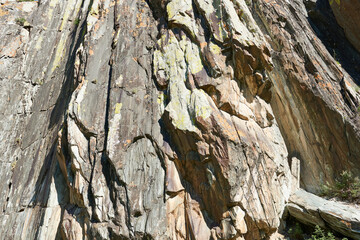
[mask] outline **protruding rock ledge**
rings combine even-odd
[[[291,196],[287,205],[287,208],[291,216],[292,216],[304,224],[313,225],[318,225],[321,227],[328,227],[346,236],[356,239],[360,239],[360,208],[345,203],[327,200],[325,199],[300,189]]]

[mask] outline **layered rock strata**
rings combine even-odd
[[[316,225],[325,228],[329,226],[336,231],[354,239],[360,239],[360,208],[347,204],[326,200],[303,190],[299,190],[291,195],[287,209],[291,215],[303,223],[310,225]]]
[[[344,30],[346,36],[355,48],[360,52],[360,31],[357,25],[359,23],[360,19],[359,13],[360,9],[360,2],[355,0],[350,1],[348,0],[343,1],[341,0],[329,0],[329,3],[337,20],[339,24]]]
[[[359,121],[358,109],[360,100],[355,78],[340,66],[319,39],[309,23],[309,12],[313,10],[311,2],[296,0],[289,2],[273,0],[246,1],[242,0],[132,0],[128,1],[94,0],[48,0],[21,2],[2,0],[0,5],[0,85],[3,90],[0,96],[0,149],[2,153],[0,178],[2,182],[0,200],[2,208],[0,236],[7,238],[17,236],[21,239],[267,239],[279,228],[290,195],[301,187],[316,193],[321,183],[330,182],[343,170],[350,170],[356,175],[360,174]]]

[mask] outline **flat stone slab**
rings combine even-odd
[[[341,202],[327,200],[325,199],[300,189],[290,196],[289,203],[287,204],[287,208],[291,216],[295,217],[296,219],[305,224],[316,225],[322,227],[326,226],[346,236],[356,239],[360,239],[360,208],[352,205]]]

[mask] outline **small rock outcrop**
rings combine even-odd
[[[326,200],[313,194],[307,192],[303,190],[299,190],[292,194],[287,205],[287,209],[291,215],[300,221],[305,224],[316,225],[323,227],[329,226],[334,230],[354,239],[360,239],[360,208],[339,202]]]
[[[359,69],[341,65],[329,45],[322,40],[327,26],[324,16],[331,16],[337,27],[330,40],[337,44],[347,38],[357,48],[356,30],[352,26],[358,15],[342,12],[344,2],[297,0],[292,1],[270,0],[128,0],[48,0],[28,1],[0,0],[0,153],[0,179],[3,183],[0,187],[0,236],[6,239],[268,239],[277,232],[287,212],[302,221],[311,224],[326,225],[347,236],[359,239],[357,209],[329,202],[304,191],[318,193],[322,183],[334,184],[334,178],[343,170],[351,171],[356,177],[360,175]],[[350,59],[360,59],[359,51],[353,50]],[[335,19],[346,31],[341,33]]]

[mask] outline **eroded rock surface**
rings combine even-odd
[[[352,206],[351,205],[333,201],[326,200],[303,190],[297,190],[290,198],[287,207],[290,214],[291,215],[303,223],[323,227],[329,226],[333,229],[345,235],[354,239],[360,239],[360,208]]]
[[[340,26],[343,28],[346,35],[349,40],[358,51],[360,51],[360,30],[357,26],[358,22],[360,21],[360,17],[359,13],[360,9],[360,2],[355,0],[350,0],[352,1],[347,0],[343,1],[339,0],[329,0],[329,3]]]
[[[0,130],[1,172],[0,203],[2,207],[0,235],[7,239],[15,236],[21,239],[268,239],[279,227],[290,195],[301,187],[313,192],[318,191],[321,183],[330,182],[343,170],[350,170],[356,175],[360,174],[359,116],[357,112],[360,100],[355,78],[339,65],[308,22],[315,5],[312,1],[177,0],[135,0],[125,1],[103,0],[47,0],[23,2],[1,0],[0,5],[0,85],[3,90],[0,96]],[[336,223],[334,229],[344,233]]]

